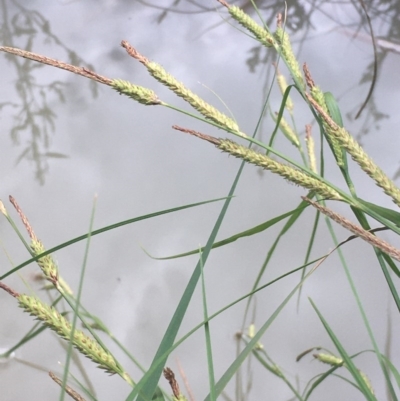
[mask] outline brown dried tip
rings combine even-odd
[[[305,128],[306,132],[306,139],[310,138],[312,136],[311,132],[312,126],[310,124],[306,124]]]
[[[224,0],[217,0],[220,4],[228,8],[230,7],[228,3]]]
[[[29,235],[32,240],[37,240],[37,238],[28,220],[22,211],[15,199],[14,199],[10,194],[9,199],[11,203],[14,207],[19,215]]]
[[[84,67],[81,67],[80,69],[82,73],[78,75],[80,75],[84,76],[90,79],[92,79],[100,83],[105,84],[111,86],[112,80],[99,74]]]
[[[191,389],[187,378],[185,372],[182,367],[179,361],[179,359],[177,359],[178,368],[181,379],[182,378],[184,385],[186,389],[187,394],[190,401],[195,401],[195,398]]]
[[[17,298],[21,295],[20,294],[13,290],[9,287],[3,283],[1,281],[0,283],[0,288],[1,288],[7,292],[14,297]]]
[[[302,199],[310,204],[322,213],[330,218],[340,225],[365,241],[371,245],[381,250],[390,256],[400,261],[400,250],[394,247],[385,241],[379,238],[369,231],[366,230],[360,226],[358,226],[332,210],[317,203],[306,197],[301,196]]]
[[[125,40],[122,40],[121,42],[121,46],[125,49],[130,56],[136,59],[140,62],[145,65],[149,63],[149,60],[138,52],[133,46],[131,46],[129,42]]]
[[[310,72],[306,63],[303,64],[303,69],[305,76],[306,82],[310,89],[313,89],[311,88],[315,87],[315,83],[311,77],[311,76]]]
[[[0,51],[2,51],[32,60],[45,64],[58,68],[63,69],[82,76],[95,80],[100,83],[108,85],[111,85],[112,80],[106,77],[102,76],[87,69],[82,67],[78,67],[67,63],[41,55],[24,50],[16,48],[4,46],[0,46]]]
[[[219,146],[221,142],[220,141],[219,139],[193,130],[188,129],[175,125],[171,127],[173,128],[180,131],[200,138],[201,139],[205,140],[217,146]]]
[[[167,367],[163,370],[164,376],[168,381],[171,387],[173,394],[175,398],[179,399],[181,395],[180,391],[179,386],[175,378],[175,376],[173,372],[170,368]]]
[[[296,358],[296,362],[298,362],[305,356],[311,352],[315,350],[319,351],[320,350],[323,348],[319,347],[313,347],[311,348],[306,350],[299,354]]]
[[[324,109],[306,92],[305,95],[309,101],[312,105],[317,111],[329,127],[335,130],[339,129],[339,127]]]
[[[277,15],[277,26],[279,29],[282,25],[282,15],[283,14],[279,13]]]
[[[70,398],[72,398],[77,401],[85,401],[85,399],[78,393],[70,387],[67,385],[66,384],[65,389],[66,393],[72,397]],[[58,385],[62,386],[62,380],[57,377],[54,373],[50,371],[49,374],[49,375]]]

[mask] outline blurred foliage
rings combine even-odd
[[[65,101],[64,95],[65,83],[55,80],[49,80],[45,83],[39,83],[37,79],[36,70],[44,67],[43,64],[36,63],[8,54],[3,55],[14,68],[16,74],[15,83],[15,91],[19,101],[11,102],[0,98],[0,112],[7,108],[13,108],[13,114],[14,122],[10,134],[14,144],[19,145],[23,142],[25,146],[17,159],[17,163],[24,159],[34,163],[35,177],[42,185],[45,180],[45,175],[48,170],[48,159],[53,158],[64,158],[69,157],[62,153],[50,150],[51,135],[54,131],[56,115],[50,105],[55,95],[61,102]],[[5,46],[16,47],[31,51],[37,42],[55,45],[66,53],[66,57],[71,64],[80,65],[85,65],[89,68],[94,69],[91,65],[84,62],[82,58],[63,44],[52,31],[50,22],[43,17],[39,12],[29,9],[14,1],[0,0],[0,43]],[[97,88],[93,80],[88,80],[94,98],[97,94]]]

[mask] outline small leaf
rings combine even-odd
[[[400,227],[400,213],[394,210],[380,206],[377,205],[366,201],[359,198],[359,199],[356,200],[359,202],[370,209],[377,214],[378,214],[382,217],[390,221],[399,227]]]

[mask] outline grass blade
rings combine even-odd
[[[132,401],[136,395],[140,394],[137,401],[147,401],[152,398],[162,373],[163,367],[167,357],[163,356],[172,346],[195,289],[201,273],[201,261],[199,260],[179,303],[154,357],[150,369],[154,366],[154,370],[145,382],[143,377],[138,384],[128,396],[126,401]],[[231,188],[207,242],[206,246],[202,255],[202,262],[205,265],[221,225],[231,201],[233,195],[245,164],[246,163],[242,162]],[[160,363],[159,359],[164,362]]]
[[[291,216],[298,213],[298,208],[271,219],[252,228],[239,233],[220,241],[215,242],[211,248],[214,249],[231,243],[241,238],[249,236],[255,235],[264,231],[287,217]],[[158,260],[166,260],[184,257],[196,254],[199,252],[199,249],[198,249],[176,255],[164,257],[156,257],[152,256],[145,250],[146,254],[152,258]],[[200,253],[204,251],[204,247],[200,249]],[[304,208],[306,204],[304,201]]]
[[[91,234],[92,237],[107,231],[111,230],[130,224],[147,219],[159,216],[194,207],[210,203],[216,202],[227,198],[218,198],[212,200],[200,202],[156,212],[126,220],[107,226],[97,230],[94,230]],[[80,236],[52,248],[35,257],[28,260],[17,266],[1,276],[0,277],[0,281],[17,271],[33,262],[38,260],[44,256],[55,252],[59,250],[86,239],[89,237],[89,234],[85,234]]]
[[[368,401],[377,401],[375,396],[366,384],[362,376],[350,357],[345,350],[343,346],[332,330],[329,325],[320,312],[312,300],[309,298],[310,303],[316,312],[324,327],[331,339],[335,345],[339,353],[343,359],[349,371],[355,380],[359,388]]]

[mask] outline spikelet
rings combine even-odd
[[[305,136],[307,150],[308,158],[309,158],[310,168],[314,173],[317,173],[317,167],[315,153],[315,145],[314,140],[311,134],[311,125],[306,125],[306,138]]]
[[[305,90],[305,85],[300,67],[291,47],[290,39],[288,33],[280,26],[278,18],[278,26],[274,34],[274,36],[279,44],[279,49],[280,53],[288,68],[291,73],[294,80],[301,90]]]
[[[281,91],[281,92],[283,96],[288,86],[286,79],[286,77],[282,74],[280,73],[279,69],[276,69],[277,71],[276,77],[278,85]],[[288,96],[286,100],[285,106],[287,110],[291,113],[292,113],[294,107],[293,102],[290,96]]]
[[[266,47],[272,47],[276,42],[272,34],[268,30],[256,23],[253,19],[237,6],[232,6],[222,0],[218,0],[221,4],[228,8],[230,15],[240,24],[249,31],[254,34],[258,41]]]
[[[158,98],[156,94],[152,90],[133,84],[128,81],[118,79],[114,79],[111,83],[111,87],[121,94],[125,95],[137,101],[142,104],[147,105],[154,105],[161,104],[161,102]]]
[[[321,362],[329,365],[335,367],[339,367],[344,365],[344,363],[343,359],[330,354],[320,353],[316,354],[313,354],[314,358],[318,359]]]
[[[122,41],[121,45],[125,48],[129,55],[141,62],[146,67],[148,71],[154,78],[174,92],[178,96],[182,98],[190,104],[190,105],[207,119],[217,124],[223,128],[236,133],[242,136],[246,136],[242,132],[241,134],[237,123],[219,111],[214,107],[207,103],[177,80],[162,67],[158,64],[150,61],[142,55],[126,41]]]
[[[236,122],[231,119],[203,100],[186,87],[180,82],[175,79],[172,75],[168,73],[158,64],[154,62],[150,62],[146,65],[151,75],[170,89],[177,95],[186,101],[195,109],[206,118],[231,131],[239,132],[239,128]]]
[[[279,121],[279,127],[282,132],[285,136],[292,144],[293,145],[299,149],[301,147],[299,139],[297,135],[289,124],[284,117],[282,115]],[[271,113],[271,115],[274,121],[277,122],[278,118],[276,112],[275,115]]]
[[[375,392],[372,386],[372,384],[370,380],[366,374],[360,370],[358,370],[364,382],[371,393],[371,394],[375,395]]]
[[[249,327],[248,330],[248,336],[250,339],[254,338],[255,334],[256,334],[255,325],[253,322]],[[257,343],[254,348],[256,350],[260,350],[264,349],[264,345],[262,343],[258,342]]]
[[[58,283],[59,279],[58,268],[56,264],[51,255],[46,255],[37,260],[37,263],[41,269],[46,279],[50,281],[54,286],[58,288]],[[37,256],[41,254],[46,251],[41,241],[36,238],[33,238],[30,245],[32,251],[34,256]]]
[[[318,353],[313,355],[314,357],[323,363],[329,364],[330,366],[335,367],[347,366],[342,358],[329,354]],[[365,373],[358,369],[357,369],[362,379],[371,393],[371,394],[375,394],[371,383],[369,379]]]
[[[343,200],[342,196],[337,191],[321,181],[303,172],[274,160],[264,154],[259,153],[251,149],[245,147],[227,139],[219,139],[199,132],[174,125],[173,128],[182,132],[184,132],[210,142],[223,151],[228,153],[249,163],[253,164],[277,174],[294,183],[308,189],[316,192],[326,199],[339,200]]]
[[[49,281],[56,287],[58,291],[72,295],[72,291],[68,284],[59,276],[58,268],[56,263],[51,255],[46,255],[37,260],[37,262],[42,271],[45,278]],[[31,239],[30,247],[33,255],[35,257],[45,252],[46,250],[43,244],[38,238],[35,233],[27,218],[20,207],[15,199],[11,196],[8,198],[15,208],[21,219]]]
[[[311,96],[314,100],[321,108],[327,114],[329,114],[325,99],[324,93],[322,91],[319,87],[315,85],[314,81],[312,80],[310,72],[306,63],[304,63],[303,68],[307,84],[310,89]],[[323,124],[325,131],[327,140],[331,147],[332,151],[339,166],[344,166],[344,159],[342,149],[339,142],[335,137],[336,136],[331,136],[325,121],[323,120]]]
[[[375,181],[376,185],[383,189],[384,193],[391,197],[393,201],[396,205],[400,206],[400,190],[375,163],[350,134],[346,130],[335,123],[332,119],[308,93],[306,93],[306,97],[324,120],[327,134],[337,139],[339,145],[345,149],[356,163],[360,166],[363,171]]]
[[[164,376],[169,383],[173,393],[173,401],[187,401],[187,399],[181,392],[177,381],[173,372],[170,368],[166,367],[163,371]]]
[[[359,226],[353,223],[342,216],[334,212],[332,209],[325,207],[318,203],[313,201],[305,197],[301,197],[306,201],[322,213],[330,218],[345,228],[371,245],[381,250],[390,256],[399,261],[400,261],[400,250],[394,247],[385,241],[376,236],[370,232]]]
[[[274,160],[267,156],[247,148],[227,139],[219,139],[219,143],[217,146],[219,149],[245,161],[263,168],[281,176],[286,179],[296,184],[308,189],[316,192],[325,199],[339,200],[343,200],[341,196],[338,192],[321,181],[289,166],[283,164]]]
[[[0,199],[0,212],[6,217],[8,217],[8,214],[3,202]]]
[[[18,294],[17,299],[21,308],[26,312],[33,316],[59,335],[62,338],[68,341],[72,341],[73,345],[83,354],[109,373],[122,375],[123,372],[111,354],[100,346],[95,340],[90,338],[86,334],[79,330],[75,330],[73,338],[71,340],[71,324],[55,309],[44,303],[36,297],[30,296],[23,294]]]
[[[69,386],[67,385],[65,385],[65,392],[72,398],[76,401],[86,401],[80,394]],[[55,382],[61,387],[63,387],[63,381],[59,378],[52,372],[50,370],[49,375],[52,379]]]

